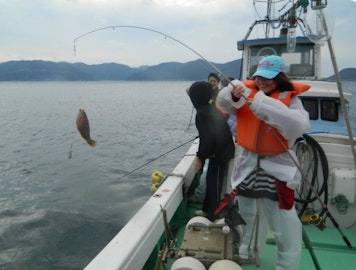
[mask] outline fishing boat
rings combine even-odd
[[[300,97],[304,106],[310,114],[311,129],[295,142],[294,148],[303,177],[302,183],[296,194],[296,208],[303,226],[303,248],[300,269],[354,269],[356,264],[356,249],[351,245],[356,243],[356,179],[355,174],[356,158],[354,141],[348,117],[348,105],[352,94],[343,92],[338,72],[330,35],[331,29],[326,16],[327,0],[295,1],[277,1],[267,0],[262,3],[267,9],[267,14],[263,19],[254,21],[241,41],[237,41],[237,46],[242,52],[241,80],[249,79],[254,72],[260,59],[268,55],[279,55],[285,60],[289,69],[286,74],[294,81],[307,84],[312,87]],[[106,269],[134,270],[139,269],[232,269],[274,269],[275,240],[269,235],[264,253],[258,255],[253,264],[239,265],[237,260],[238,248],[243,232],[243,226],[234,215],[236,208],[234,195],[230,189],[228,180],[225,189],[225,195],[218,210],[221,219],[212,222],[203,217],[195,217],[194,212],[201,208],[201,204],[187,200],[202,175],[195,173],[193,163],[199,144],[199,138],[192,140],[189,149],[172,172],[167,174],[156,172],[152,173],[153,194],[142,207],[121,230],[85,268],[89,270]],[[321,49],[323,45],[328,46],[337,82],[321,81]],[[256,28],[262,29],[263,37],[251,37]],[[273,14],[272,10],[279,10],[279,14]],[[255,252],[252,241],[251,252]]]

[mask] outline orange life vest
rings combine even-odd
[[[288,148],[288,142],[280,133],[277,129],[267,124],[263,121],[256,117],[247,104],[246,104],[239,108],[236,113],[237,121],[236,136],[238,144],[247,149],[262,156],[269,155],[276,155],[285,152]],[[308,90],[310,86],[302,84],[293,83],[294,91],[275,91],[270,97],[278,99],[287,106],[289,106],[291,98]],[[253,98],[255,94],[259,91],[256,87],[255,81],[244,81],[243,83],[252,90],[248,98]]]

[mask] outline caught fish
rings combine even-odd
[[[85,112],[84,109],[79,109],[79,112],[77,116],[76,123],[77,128],[81,135],[87,142],[91,147],[94,147],[97,143],[96,141],[91,139],[90,136],[90,130],[89,121]]]

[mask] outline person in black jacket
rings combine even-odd
[[[223,181],[227,174],[228,164],[230,160],[234,157],[235,147],[229,127],[222,113],[216,108],[214,97],[214,91],[210,83],[201,81],[193,83],[189,89],[188,94],[197,112],[196,117],[196,127],[198,131],[200,140],[199,145],[194,164],[196,173],[201,170],[205,160],[209,159],[206,181],[206,192],[203,204],[203,211],[210,220],[215,220],[214,212],[219,205]]]

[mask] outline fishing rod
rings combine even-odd
[[[347,246],[347,247],[352,248],[351,242],[348,239],[344,234],[340,228],[339,225],[335,219],[332,215],[327,206],[323,201],[318,193],[315,189],[314,187],[306,177],[304,174],[302,169],[298,163],[292,155],[279,137],[273,129],[272,127],[271,130],[273,134],[278,141],[282,146],[289,156],[296,167],[300,172],[302,176],[302,180],[307,184],[312,192],[313,192],[317,199],[320,203],[327,216],[328,216],[335,227],[338,230]]]
[[[164,153],[149,161],[128,172],[119,178],[118,180],[120,180],[130,175],[138,170],[151,163],[155,161],[169,153],[174,151],[174,150],[178,149],[183,146],[193,141],[199,137],[200,136],[197,136],[175,147]]]
[[[74,55],[76,55],[76,42],[86,36],[96,32],[108,29],[116,30],[114,29],[119,28],[129,28],[143,30],[155,33],[161,35],[174,41],[178,43],[191,51],[197,55],[203,60],[207,63],[222,77],[227,81],[231,83],[227,76],[213,64],[213,63],[209,61],[202,55],[194,49],[186,44],[175,38],[165,33],[149,28],[139,26],[127,25],[117,25],[113,26],[109,26],[101,28],[96,29],[88,32],[77,37],[73,40],[74,44]]]

